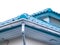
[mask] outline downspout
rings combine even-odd
[[[22,22],[22,35],[23,41],[23,45],[26,45],[25,36],[25,23]]]

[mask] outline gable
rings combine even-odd
[[[48,17],[46,16],[50,17],[49,16],[57,19],[60,20],[60,14],[56,12],[55,13],[52,9],[48,8],[42,11],[40,11],[36,13],[32,14],[32,16],[38,19],[40,19],[44,17]]]
[[[59,38],[60,40],[60,28],[52,25],[41,20],[40,20],[28,15],[29,14],[23,14],[21,15],[6,21],[1,24],[0,25],[0,40],[5,39],[3,40],[8,39],[9,39],[17,37],[22,35],[21,28],[22,30],[22,25],[20,24],[25,23],[25,35],[30,38],[36,39],[37,40],[41,40],[45,42],[48,42],[54,44],[54,45],[58,44],[59,45],[60,41]],[[47,17],[48,17],[48,16],[47,15]],[[45,17],[44,16],[44,18],[45,18]],[[55,43],[53,43],[53,42],[54,42]]]

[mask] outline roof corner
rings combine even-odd
[[[50,12],[54,11],[50,8],[48,8],[46,9],[44,10]]]
[[[20,15],[19,18],[23,18],[27,19],[28,18],[28,14],[26,13],[24,13]]]

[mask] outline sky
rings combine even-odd
[[[36,12],[41,11],[47,8],[50,8],[54,11],[60,13],[60,0],[0,0],[0,22],[2,22],[6,20],[8,20],[15,17],[24,13],[32,14]]]

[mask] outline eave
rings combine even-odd
[[[31,38],[35,38],[37,41],[38,37],[40,37],[40,35],[38,35],[38,33],[42,35],[44,34],[44,36],[48,36],[49,39],[47,39],[48,41],[51,37],[52,39],[56,39],[57,41],[60,41],[59,39],[60,39],[60,28],[54,26],[30,16],[25,14],[21,15],[21,17],[18,18],[18,17],[17,18],[14,18],[10,20],[5,22],[4,24],[0,26],[0,40],[1,38],[4,38],[4,36],[3,35],[6,35],[9,34],[10,36],[9,37],[14,38],[15,37],[21,36],[22,34],[21,34],[21,24],[23,22],[25,23],[25,26],[26,26],[26,32],[25,32],[27,37],[30,37],[31,36]],[[36,33],[38,37],[36,37],[36,38],[32,36],[31,35],[33,35],[32,33]],[[5,37],[7,37],[6,39],[11,39],[6,36]],[[46,39],[46,37],[45,38],[42,36],[42,38]],[[51,42],[44,40],[45,41],[51,43]],[[11,37],[12,35],[14,35],[14,37]],[[7,24],[6,22],[8,22]],[[38,33],[36,33],[37,31]],[[59,43],[59,42],[56,42]],[[18,31],[16,32],[16,31]],[[13,32],[15,32],[13,33]],[[17,33],[17,32],[19,32]],[[28,33],[28,32],[30,32]],[[7,33],[5,34],[5,33]],[[15,34],[17,34],[15,35]],[[18,34],[20,34],[18,35]],[[28,35],[28,34],[30,34]],[[14,19],[14,20],[13,19]],[[11,32],[12,31],[12,32]],[[11,33],[12,33],[12,34]],[[2,34],[2,35],[1,35]],[[11,34],[11,35],[10,34]],[[29,35],[30,35],[30,36]],[[34,35],[35,36],[35,35]]]

